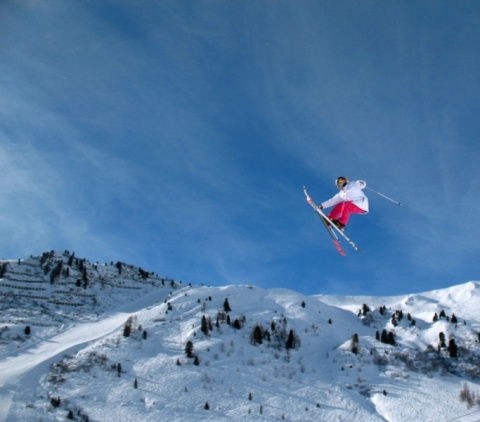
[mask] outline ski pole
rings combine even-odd
[[[400,206],[402,205],[401,202],[399,202],[383,194],[372,189],[367,186],[366,189],[367,189],[386,199]]]

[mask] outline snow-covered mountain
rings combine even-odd
[[[480,341],[480,283],[472,282],[437,291],[392,297],[305,296],[285,289],[266,290],[253,286],[190,286],[124,263],[94,264],[71,253],[50,252],[23,260],[0,261],[0,421],[182,421],[193,419],[200,421],[254,420],[321,421],[474,421],[480,419]]]

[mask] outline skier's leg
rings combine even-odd
[[[345,203],[338,203],[332,210],[328,216],[339,229],[343,229],[345,226],[345,224],[341,222],[341,219],[344,214],[344,209]]]
[[[345,202],[337,205],[342,205],[340,206],[335,218],[333,217],[329,217],[333,219],[334,219],[338,221],[345,226],[347,225],[351,214],[359,214],[364,213],[366,212],[351,202]],[[335,211],[336,206],[331,214]]]
[[[340,203],[336,205],[328,215],[328,217],[332,220],[337,220],[342,216],[343,212],[344,204],[346,203]]]

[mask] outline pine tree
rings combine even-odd
[[[224,302],[224,311],[227,312],[231,312],[231,308],[227,297]]]
[[[387,343],[391,345],[395,345],[396,344],[394,336],[394,333],[390,331],[387,336],[387,341],[388,339]]]
[[[295,349],[296,345],[296,337],[294,331],[291,329],[289,332],[289,333],[285,346],[287,350],[291,349]]]
[[[251,340],[252,344],[256,345],[257,344],[262,344],[263,340],[263,330],[261,326],[257,325],[256,325],[253,330],[251,336]]]
[[[394,333],[390,331],[390,332],[386,333],[388,332],[384,329],[382,332],[381,337],[381,342],[386,344],[395,345]]]
[[[50,275],[50,283],[53,284],[55,279],[60,276],[61,272],[62,272],[63,262],[64,261],[59,261],[56,266],[52,271]]]
[[[129,337],[131,335],[132,329],[133,320],[132,317],[129,317],[126,322],[124,326],[123,336],[125,337]]]
[[[87,270],[86,266],[84,266],[82,272],[82,274],[83,288],[86,289],[88,285],[88,277]]]
[[[187,357],[189,358],[193,358],[194,357],[193,352],[193,345],[192,341],[187,341],[185,348],[185,352]]]
[[[72,267],[74,258],[75,257],[75,253],[73,251],[72,253],[69,257],[68,264],[66,264],[70,267]]]
[[[440,348],[444,348],[446,347],[445,338],[445,334],[442,332],[440,332],[439,335],[439,346]]]
[[[0,265],[0,278],[4,278],[5,272],[6,274],[7,267],[7,263],[4,263]]]
[[[397,318],[396,320],[396,316],[397,315],[393,314],[391,320],[392,325],[395,327],[398,325]]]
[[[352,337],[350,346],[352,353],[357,354],[358,354],[359,350],[359,338],[357,333],[355,333]]]
[[[475,401],[475,393],[471,392],[469,388],[467,383],[465,382],[463,386],[463,388],[460,393],[460,400],[462,401],[466,401],[467,403],[468,408],[470,408],[474,405]]]
[[[60,397],[54,398],[53,396],[50,401],[51,405],[55,408],[57,408],[61,405],[61,401]]]
[[[201,331],[206,335],[208,335],[209,329],[207,324],[207,320],[204,314],[201,319]]]
[[[451,358],[457,358],[458,347],[456,344],[454,339],[453,338],[449,340],[448,348],[447,349]]]

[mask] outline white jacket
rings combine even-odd
[[[322,203],[323,208],[328,208],[336,205],[342,202],[352,202],[367,213],[369,210],[369,206],[368,199],[365,195],[362,190],[367,186],[366,182],[362,180],[356,181],[349,181],[345,187],[340,190],[340,192],[330,199]]]

